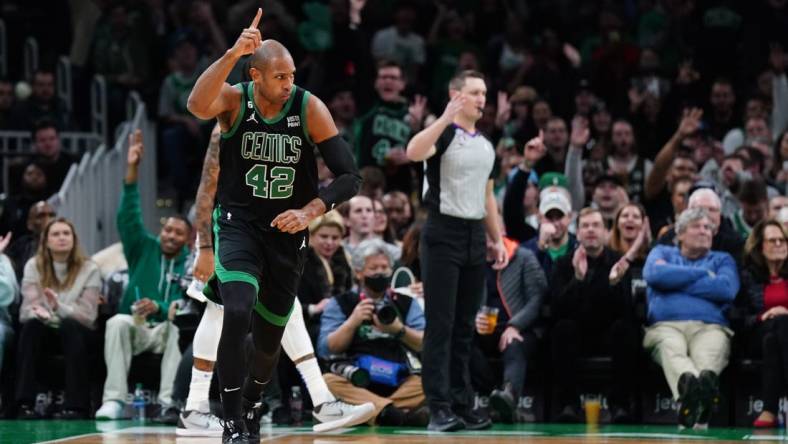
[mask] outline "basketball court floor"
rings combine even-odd
[[[525,424],[521,425],[497,425],[490,430],[449,434],[430,433],[423,429],[375,427],[363,427],[336,431],[330,434],[313,434],[310,427],[263,427],[261,442],[285,444],[393,443],[408,444],[438,443],[442,444],[457,443],[469,444],[506,443],[558,444],[565,443],[635,443],[652,444],[706,442],[730,443],[739,442],[788,442],[788,437],[783,430],[755,431],[751,429],[728,429],[714,428],[707,431],[678,430],[675,426],[604,426],[592,430],[583,425]],[[188,438],[175,436],[173,427],[141,424],[133,421],[9,421],[0,421],[0,443],[19,444],[52,443],[121,444],[131,443],[174,444],[211,444],[220,442],[219,438]]]

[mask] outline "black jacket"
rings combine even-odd
[[[606,247],[598,258],[588,257],[588,270],[584,279],[580,282],[576,279],[572,261],[574,253],[569,253],[555,263],[553,278],[551,282],[551,301],[554,319],[570,319],[575,320],[585,325],[609,326],[612,321],[623,318],[634,318],[634,313],[630,289],[625,283],[626,279],[611,287],[609,283],[609,274],[612,267],[622,256]]]

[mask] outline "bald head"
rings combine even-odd
[[[295,77],[295,67],[293,59],[289,52],[282,44],[277,41],[268,39],[262,42],[260,47],[251,55],[249,62],[249,74],[254,83],[255,92],[258,102],[258,107],[274,106],[268,111],[270,115],[263,116],[270,118],[277,114],[290,97],[293,89]]]
[[[268,39],[262,42],[260,47],[251,55],[249,63],[251,68],[254,68],[262,71],[275,59],[288,59],[292,60],[292,56],[286,47],[276,40]]]

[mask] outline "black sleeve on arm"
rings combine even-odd
[[[349,144],[341,136],[337,135],[316,144],[329,170],[334,174],[335,178],[330,185],[319,191],[319,198],[325,203],[327,212],[331,210],[336,206],[356,195],[360,188],[362,180],[353,158]]]

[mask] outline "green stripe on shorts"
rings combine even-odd
[[[234,282],[247,282],[255,288],[255,294],[259,293],[259,284],[257,279],[249,273],[241,271],[229,271],[225,269],[220,260],[219,255],[219,232],[220,230],[218,222],[220,214],[220,208],[217,206],[213,213],[214,244],[215,266],[215,273],[221,283]]]
[[[262,318],[274,325],[281,327],[285,327],[290,317],[295,306],[295,302],[291,307],[289,312],[284,316],[280,316],[275,314],[270,311],[258,300],[255,305],[254,309]]]

